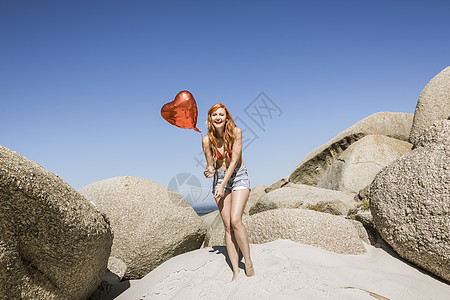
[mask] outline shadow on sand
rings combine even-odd
[[[375,245],[373,245],[374,247],[379,248],[383,250],[390,255],[395,258],[403,262],[413,268],[424,274],[429,276],[436,280],[437,280],[445,284],[449,284],[450,282],[448,282],[434,274],[409,261],[399,256],[399,254],[383,239],[379,233],[380,232],[376,232],[376,235],[377,241]]]
[[[232,272],[232,267],[231,262],[228,255],[227,251],[226,246],[212,246],[212,250],[209,250],[209,252],[214,252],[217,254],[221,254],[224,256],[225,260],[229,267]],[[245,263],[241,261],[243,257],[243,256],[240,250],[239,251],[239,259],[238,257],[239,264],[239,268],[245,271]]]

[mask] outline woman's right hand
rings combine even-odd
[[[213,166],[209,166],[204,170],[204,174],[206,178],[210,178],[214,176],[215,170]]]

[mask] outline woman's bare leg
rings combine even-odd
[[[246,229],[242,221],[242,215],[249,196],[250,191],[247,189],[243,189],[239,190],[233,190],[231,194],[231,209],[230,213],[231,223],[231,229],[234,233],[237,243],[244,257],[245,261],[246,275],[249,276],[253,276],[255,272],[254,273],[253,264],[250,255],[250,250],[247,230]]]
[[[225,240],[228,256],[230,260],[233,270],[233,275],[232,280],[236,279],[239,273],[239,269],[238,265],[239,261],[239,250],[234,234],[232,233],[231,226],[231,193],[225,192],[223,197],[217,202],[218,206],[223,222],[225,230]]]

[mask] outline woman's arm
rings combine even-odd
[[[207,162],[207,166],[205,171],[204,173],[207,178],[209,178],[213,176],[215,172],[214,163],[214,161],[212,156],[211,149],[208,136],[204,136],[202,140],[202,145],[205,156]],[[206,173],[208,172],[209,174]]]
[[[242,148],[242,132],[240,128],[236,126],[235,131],[235,139],[232,150],[232,157],[224,178],[221,184],[223,188],[225,187],[233,172],[239,160],[240,160]]]

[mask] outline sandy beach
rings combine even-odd
[[[342,255],[311,246],[282,239],[265,244],[251,244],[256,273],[254,277],[246,277],[243,268],[237,280],[231,281],[231,270],[226,262],[225,247],[204,248],[177,256],[164,263],[140,280],[133,281],[130,288],[115,298],[119,300],[144,299],[315,299],[447,299],[450,292],[450,286],[386,252],[384,249],[365,244],[368,253],[361,255]],[[129,282],[122,282],[122,287],[130,284]]]

